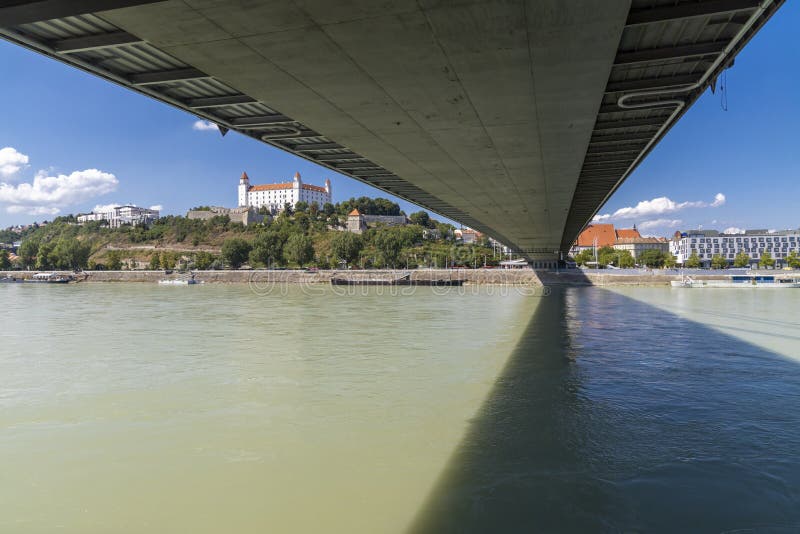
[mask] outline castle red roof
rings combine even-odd
[[[271,190],[292,189],[293,185],[292,183],[279,183],[275,184],[271,184],[255,185],[250,187],[248,191],[267,191]]]
[[[302,184],[302,189],[320,192],[325,193],[326,191],[327,190],[323,187],[309,184]]]

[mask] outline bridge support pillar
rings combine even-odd
[[[554,270],[558,268],[559,255],[554,253],[523,253],[529,264],[534,270]]]

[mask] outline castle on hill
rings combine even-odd
[[[288,203],[293,209],[298,202],[305,202],[310,205],[315,202],[321,207],[328,202],[332,203],[332,190],[330,180],[326,178],[324,187],[303,183],[299,172],[296,172],[291,182],[257,185],[251,185],[247,173],[243,172],[239,181],[238,192],[238,207],[243,208],[253,208],[257,209],[265,207],[274,214],[283,210]]]

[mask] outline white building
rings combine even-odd
[[[454,230],[454,236],[456,240],[460,240],[464,244],[476,244],[483,237],[482,233],[472,229],[468,228],[463,228]]]
[[[670,242],[670,251],[677,259],[677,263],[682,264],[695,252],[704,265],[709,265],[713,256],[719,254],[731,264],[739,253],[746,253],[750,259],[750,264],[757,264],[763,253],[768,252],[779,267],[785,265],[788,254],[793,251],[800,254],[800,230],[791,230],[775,232],[768,232],[764,230],[749,230],[742,234],[720,234],[715,231],[698,230],[680,233],[678,231]]]
[[[125,225],[137,226],[140,225],[147,225],[159,218],[160,214],[158,210],[149,209],[130,205],[124,206],[115,206],[101,212],[93,212],[77,216],[77,223],[84,223],[94,221],[107,221],[110,227],[115,228]]]
[[[287,203],[294,208],[298,202],[305,202],[310,205],[315,202],[321,207],[326,203],[332,202],[332,192],[330,180],[326,178],[324,187],[303,183],[299,172],[295,174],[292,182],[260,185],[251,185],[247,174],[245,171],[240,178],[238,189],[238,207],[268,208],[270,212],[275,213],[282,211]]]
[[[636,260],[645,250],[657,250],[666,253],[669,249],[669,244],[665,238],[647,237],[625,237],[617,239],[613,246],[614,250],[625,250],[629,251],[632,257]]]

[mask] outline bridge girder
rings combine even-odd
[[[172,0],[14,0],[0,3],[0,36],[185,110],[213,122],[375,186],[486,233],[532,256],[567,251],[576,235],[631,172],[783,2],[766,0],[684,0],[667,4],[656,0],[564,0],[468,1],[450,4],[398,0],[387,4],[356,0],[343,5],[317,0],[302,3]]]

